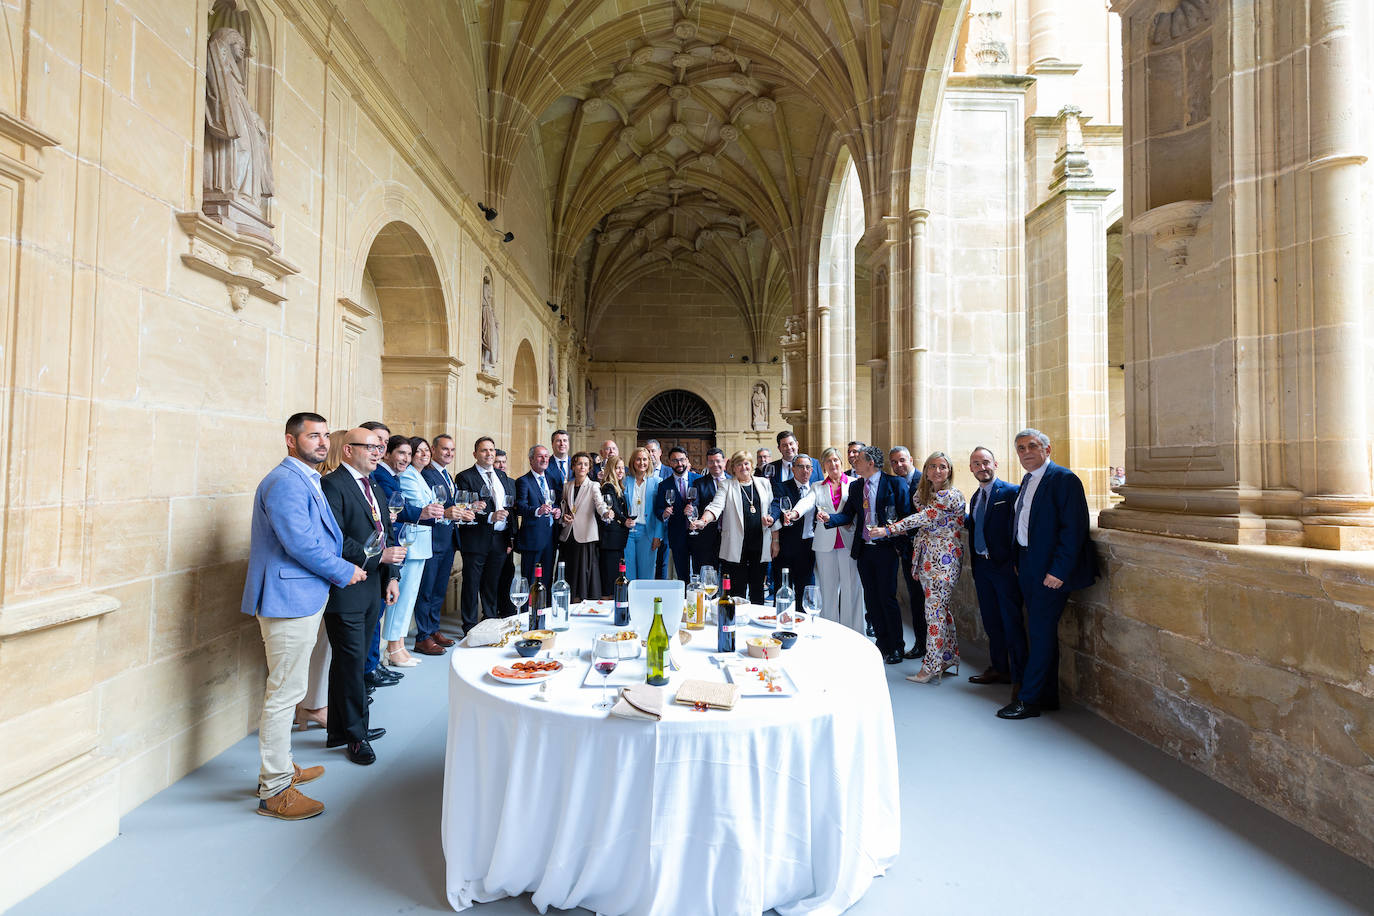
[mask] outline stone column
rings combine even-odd
[[[1058,8],[1063,0],[1029,0],[1029,58],[1031,64],[1060,61]]]
[[[927,251],[929,209],[914,209],[908,215],[908,234],[910,282],[910,336],[904,343],[907,349],[903,367],[903,387],[911,394],[912,426],[910,430],[910,448],[913,455],[927,455],[931,449],[929,421],[930,414],[929,323],[930,302]]]
[[[785,319],[784,332],[778,340],[782,351],[783,383],[781,407],[780,411],[787,425],[804,435],[809,417],[807,398],[809,377],[807,362],[807,343],[806,320],[804,315],[794,314]]]

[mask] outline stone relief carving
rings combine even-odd
[[[595,419],[597,395],[597,390],[589,380],[584,380],[585,392],[584,396],[586,425],[589,427],[595,427]]]
[[[555,345],[550,341],[548,345],[548,405],[550,409],[557,409],[558,394],[557,389],[557,363]]]
[[[972,21],[972,32],[968,54],[982,71],[997,71],[1010,62],[1008,47],[1001,33],[999,22],[1004,14],[998,7],[999,0],[984,0],[978,8],[970,11],[969,17]]]
[[[765,430],[769,428],[768,417],[768,400],[765,382],[759,381],[753,387],[751,398],[751,425],[753,430]]]
[[[497,368],[499,349],[499,329],[494,302],[494,288],[491,276],[488,271],[483,277],[481,299],[481,367],[483,371],[493,371]]]
[[[1161,0],[1159,11],[1154,16],[1151,40],[1154,45],[1161,45],[1177,39],[1211,21],[1211,0]]]
[[[244,36],[233,28],[221,27],[214,30],[209,40],[206,79],[205,141],[203,179],[203,209],[207,216],[240,233],[256,236],[270,242],[272,225],[266,219],[268,201],[275,193],[267,126],[249,100],[247,78],[250,50]]]

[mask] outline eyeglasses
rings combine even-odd
[[[345,444],[350,447],[361,448],[365,448],[373,452],[381,452],[384,450],[384,446],[375,444],[363,443],[356,443],[350,442]]]

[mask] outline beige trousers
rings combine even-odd
[[[265,648],[268,669],[262,714],[259,725],[259,741],[261,761],[258,794],[264,799],[277,795],[290,785],[294,772],[291,744],[291,734],[296,706],[306,694],[311,658],[321,623],[321,612],[304,617],[292,618],[258,617]]]

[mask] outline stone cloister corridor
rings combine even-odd
[[[1016,482],[1015,432],[1037,427],[1087,489],[1099,578],[1074,594],[1059,628],[1060,675],[1073,730],[1177,762],[1169,810],[1212,789],[1249,811],[1227,827],[1287,830],[1314,863],[1306,879],[1331,907],[1373,910],[1374,722],[1374,297],[1367,276],[1374,248],[1373,4],[1342,0],[0,0],[0,429],[6,483],[0,540],[0,909],[61,892],[89,855],[128,855],[115,837],[194,786],[202,831],[248,815],[232,780],[258,725],[267,667],[257,621],[241,614],[255,486],[282,457],[281,424],[295,411],[318,411],[335,431],[379,418],[404,435],[451,434],[463,469],[472,440],[489,434],[523,475],[528,449],[567,429],[574,450],[680,440],[699,471],[707,448],[770,449],[788,428],[812,457],[854,441],[950,454],[958,485],[971,492],[966,455],[987,445]],[[899,702],[903,792],[917,778],[922,721],[957,730],[978,701],[951,686]],[[435,764],[446,695],[435,670],[402,708],[389,707],[420,759]],[[953,605],[960,641],[977,648],[986,637],[967,571]],[[969,725],[971,747],[993,748],[996,728],[1066,728],[1045,720]],[[350,801],[349,824],[386,816],[386,789]],[[1267,861],[1242,849],[1228,863],[1230,884]],[[1205,847],[1207,808],[1174,825]],[[907,812],[903,860],[926,838]],[[902,875],[912,901],[934,877]],[[462,563],[455,569],[445,613],[455,614]],[[1150,908],[1123,890],[1122,909]]]

